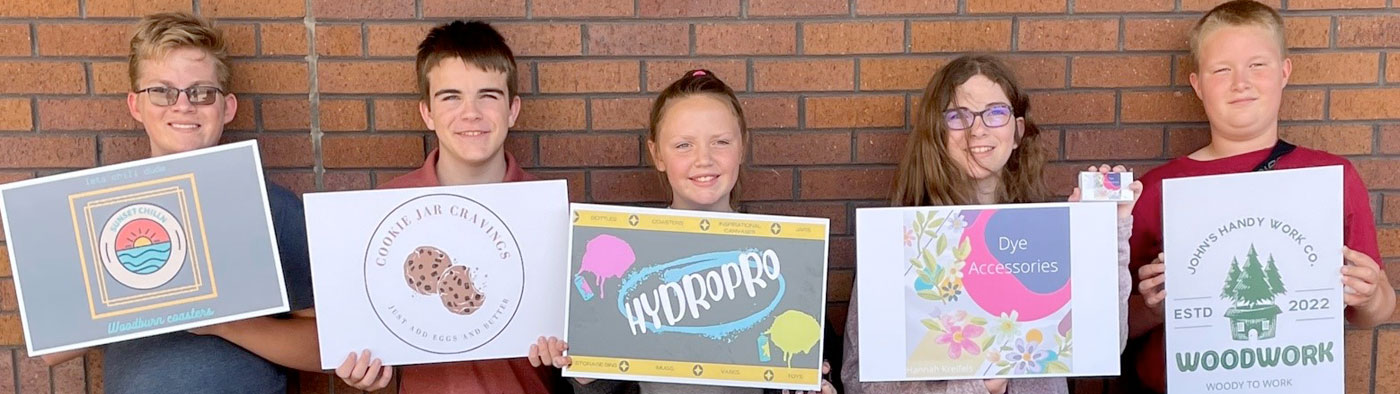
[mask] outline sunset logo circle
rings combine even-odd
[[[128,287],[142,290],[156,288],[169,282],[183,267],[186,257],[187,243],[183,236],[185,230],[168,210],[152,204],[138,203],[121,208],[108,219],[101,229],[99,242],[100,258],[105,269],[114,280]]]

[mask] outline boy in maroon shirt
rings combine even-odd
[[[1190,76],[1191,84],[1203,104],[1211,127],[1211,140],[1207,146],[1150,171],[1141,180],[1145,187],[1133,214],[1135,221],[1131,238],[1132,262],[1130,270],[1137,275],[1138,292],[1130,298],[1130,337],[1147,337],[1128,352],[1135,361],[1138,379],[1148,388],[1165,393],[1166,361],[1163,322],[1164,281],[1161,184],[1164,179],[1266,170],[1338,165],[1344,166],[1344,243],[1342,275],[1346,321],[1361,327],[1372,327],[1388,319],[1394,310],[1395,294],[1381,266],[1375,225],[1366,188],[1350,161],[1329,153],[1290,145],[1278,138],[1278,116],[1282,93],[1292,71],[1286,50],[1282,17],[1270,7],[1250,0],[1235,0],[1216,7],[1199,20],[1190,35],[1191,52],[1197,68]]]

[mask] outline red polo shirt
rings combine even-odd
[[[543,393],[549,392],[549,375],[553,373],[552,368],[535,368],[524,358],[416,365],[400,368],[400,386],[399,393],[406,394],[450,393],[455,394],[488,394]],[[422,167],[378,186],[382,189],[441,186],[436,169],[439,156],[438,150],[433,150],[427,157]],[[537,179],[523,170],[513,156],[507,152],[505,156],[507,167],[503,182],[531,181]]]

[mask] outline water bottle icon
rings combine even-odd
[[[764,334],[760,334],[757,338],[758,356],[760,362],[769,362],[771,359],[771,353],[768,335]]]
[[[582,275],[576,275],[574,281],[575,285],[583,299],[583,300],[587,301],[594,297],[594,293]]]

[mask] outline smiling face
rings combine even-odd
[[[460,58],[453,57],[442,60],[427,73],[429,102],[420,102],[420,113],[427,127],[435,132],[440,146],[440,159],[456,165],[475,167],[484,167],[497,160],[504,160],[503,147],[509,128],[513,126],[519,112],[520,102],[518,97],[512,98],[508,89],[506,72],[488,71],[464,62]]]
[[[1011,100],[1007,96],[1002,87],[985,76],[979,74],[973,76],[956,88],[955,95],[946,111],[964,108],[973,113],[985,111],[973,120],[971,127],[961,130],[948,129],[946,137],[946,145],[952,160],[965,170],[971,178],[979,181],[999,175],[1017,146],[1023,119],[1015,118],[1013,110],[1003,124],[993,127],[987,125],[989,117],[1000,116],[1001,106],[1009,110]],[[950,114],[945,112],[940,121],[949,121]],[[993,124],[1002,123],[994,120]]]
[[[656,128],[656,138],[647,144],[657,170],[664,172],[673,194],[672,208],[680,209],[722,211],[730,210],[730,195],[737,182],[744,152],[743,139],[739,120],[730,104],[711,94],[691,94],[668,102],[663,110],[662,118]]]
[[[209,147],[218,143],[225,124],[233,120],[238,104],[233,94],[219,95],[211,105],[193,105],[188,95],[182,92],[173,105],[159,106],[152,103],[148,93],[129,93],[127,100],[128,108],[132,117],[142,124],[150,141],[152,157]],[[154,87],[181,89],[197,86],[209,86],[228,89],[219,85],[214,57],[201,49],[187,47],[170,50],[163,58],[142,60],[136,85],[138,90]]]
[[[1291,73],[1291,61],[1283,57],[1275,32],[1260,26],[1243,25],[1221,27],[1207,33],[1202,37],[1197,56],[1197,71],[1190,75],[1190,81],[1205,110],[1212,129],[1212,135],[1235,141],[1242,141],[1258,138],[1277,128],[1282,92]]]

